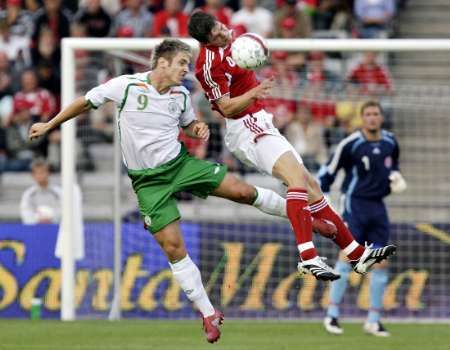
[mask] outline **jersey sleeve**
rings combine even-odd
[[[392,161],[393,159],[392,166],[392,170],[395,171],[399,171],[399,164],[400,150],[399,145],[396,139],[394,139],[394,147],[392,155]]]
[[[200,82],[205,93],[210,102],[219,99],[223,96],[229,93],[228,79],[222,66],[217,60],[214,63],[214,57],[215,53],[210,51],[205,52],[206,57],[205,61],[197,72],[197,77]]]
[[[349,149],[349,144],[343,140],[336,148],[335,152],[332,155],[326,164],[322,166],[318,174],[318,180],[321,188],[324,193],[330,192],[331,186],[335,180],[336,176],[338,172],[341,168],[347,168],[347,164],[351,161],[351,157]]]
[[[192,123],[196,118],[195,112],[192,105],[192,101],[190,95],[188,94],[184,94],[185,98],[185,107],[180,117],[180,125],[181,127],[185,127]]]
[[[93,108],[97,108],[105,103],[109,101],[114,101],[117,105],[121,104],[126,92],[127,84],[127,80],[122,77],[117,77],[112,79],[105,83],[95,87],[86,93],[85,98],[90,103]]]

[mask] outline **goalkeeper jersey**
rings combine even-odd
[[[123,160],[128,169],[139,170],[157,167],[175,158],[180,153],[181,145],[178,140],[179,128],[187,126],[196,119],[192,106],[188,90],[182,86],[171,87],[167,93],[161,94],[152,86],[149,80],[149,72],[130,75],[123,75],[112,79],[105,83],[90,90],[85,96],[94,109],[109,101],[113,101],[118,109],[117,123],[119,132]]]

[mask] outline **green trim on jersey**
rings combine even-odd
[[[87,99],[86,100],[86,101],[92,109],[98,109],[99,107],[100,106],[95,106],[91,100]]]
[[[182,94],[184,97],[184,104],[182,112],[183,114],[186,110],[187,98],[188,98],[187,94],[181,91],[173,91],[169,93],[172,94]]]
[[[158,232],[173,221],[177,220],[181,217],[177,207],[177,203],[174,195],[179,192],[186,191],[191,193],[201,198],[205,198],[219,186],[223,180],[227,172],[227,167],[224,165],[203,160],[191,156],[187,151],[183,144],[181,150],[177,157],[170,161],[156,168],[140,170],[128,170],[128,174],[132,182],[133,188],[137,196],[139,205],[139,209],[146,225],[152,233]]]
[[[123,112],[122,111],[125,105],[127,98],[128,98],[129,88],[133,86],[140,86],[136,83],[130,83],[126,86],[124,96],[122,100],[121,105],[119,107],[119,112]]]

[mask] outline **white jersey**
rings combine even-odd
[[[96,108],[109,101],[114,101],[119,111],[117,123],[118,124],[123,160],[129,170],[139,170],[157,167],[175,158],[181,150],[181,145],[178,140],[179,128],[187,126],[196,119],[192,106],[188,90],[182,86],[171,87],[166,94],[160,94],[150,83],[148,79],[150,71],[131,75],[122,75],[90,90],[84,97]]]

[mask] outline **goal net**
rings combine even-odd
[[[407,192],[386,198],[390,216],[392,242],[398,246],[398,255],[389,261],[389,282],[384,300],[385,316],[399,319],[450,319],[450,257],[448,253],[450,240],[450,117],[450,75],[446,66],[450,59],[450,41],[418,40],[269,40],[271,63],[257,72],[260,78],[275,76],[275,87],[266,108],[275,115],[274,122],[294,145],[311,171],[316,172],[333,151],[339,141],[360,126],[359,108],[364,101],[375,99],[381,103],[385,116],[385,127],[396,134],[401,148],[401,170],[408,183]],[[62,126],[62,181],[64,193],[63,215],[62,304],[61,319],[93,317],[192,318],[198,316],[171,276],[166,259],[149,233],[144,230],[130,183],[120,163],[120,154],[114,134],[114,106],[105,106]],[[182,229],[189,254],[201,270],[204,283],[213,303],[230,317],[285,318],[322,318],[328,302],[328,285],[309,276],[298,276],[296,269],[298,255],[290,226],[286,220],[264,215],[255,209],[215,198],[201,200],[182,193],[179,197],[179,206],[182,213]],[[159,41],[155,39],[63,39],[63,106],[96,85],[118,75],[148,70],[149,52]],[[223,145],[223,121],[212,112],[192,74],[185,82],[191,92],[198,117],[209,123],[212,132],[209,144],[203,145],[183,139],[192,153],[200,157],[226,163],[231,170],[251,183],[270,188],[285,196],[286,188],[276,180],[256,173],[238,162]],[[365,317],[369,304],[369,279],[352,273],[342,307],[342,316]],[[77,181],[83,192],[85,258],[76,262],[74,258],[73,184]],[[337,258],[338,248],[316,234],[314,238],[321,256],[326,256],[332,265]],[[338,177],[330,195],[332,203],[339,209],[339,185],[342,178]],[[194,41],[187,41],[196,48]]]

